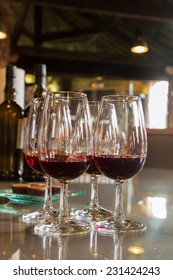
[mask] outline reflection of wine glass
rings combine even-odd
[[[106,209],[105,209],[99,205],[98,190],[98,178],[101,173],[100,172],[96,166],[94,161],[93,154],[93,148],[91,145],[91,154],[89,155],[88,168],[85,172],[91,175],[91,194],[90,205],[85,208],[86,209],[76,211],[75,214],[76,218],[82,219],[86,219],[96,221],[102,220],[112,216],[112,212]],[[91,129],[92,137],[92,146],[93,144],[93,137],[99,110],[100,102],[98,101],[89,101],[89,105],[91,117],[91,125],[92,131]]]
[[[81,222],[69,217],[68,208],[68,183],[73,179],[77,178],[85,172],[87,168],[87,163],[90,146],[90,117],[87,97],[84,93],[62,92],[51,92],[46,96],[43,114],[43,116],[40,128],[39,141],[39,159],[43,169],[47,175],[59,180],[61,188],[60,195],[59,217],[52,222],[39,223],[34,229],[35,233],[39,233],[57,235],[67,235],[83,234],[87,233],[90,229],[89,225]]]
[[[90,252],[92,256],[96,257],[98,256],[97,245],[97,230],[94,228],[93,228],[90,233]]]
[[[113,217],[97,223],[98,229],[108,231],[110,232],[118,229],[121,232],[140,232],[146,230],[146,225],[140,222],[130,220],[125,217],[123,209],[123,198],[122,189],[123,181],[133,177],[142,169],[145,162],[147,150],[147,140],[142,107],[140,98],[135,96],[119,96],[113,95],[111,96],[106,96],[102,98],[100,112],[98,117],[98,121],[95,134],[95,151],[94,160],[99,170],[106,176],[115,180],[115,211]]]
[[[44,236],[43,234],[42,238],[43,254],[43,259],[46,260],[50,260],[51,258],[51,253],[52,241],[52,237],[50,236]]]
[[[112,259],[117,260],[122,260],[122,247],[124,236],[123,234],[119,234],[117,231],[114,235],[113,233],[113,237],[114,251],[114,258]]]
[[[102,235],[104,236],[113,238],[113,258],[111,255],[111,259],[116,260],[122,260],[123,258],[122,259],[123,247],[123,242],[125,234],[124,232],[124,234],[118,230],[114,231],[110,236],[109,232],[99,231],[98,236]],[[104,234],[107,233],[109,234]],[[112,249],[112,246],[111,247]]]
[[[43,169],[42,169],[38,159],[37,140],[38,140],[39,126],[40,121],[43,107],[44,100],[43,96],[39,98],[33,98],[31,104],[27,122],[25,130],[24,155],[25,153],[26,160],[30,167],[40,173],[44,173]],[[47,176],[45,176],[45,191],[44,204],[42,208],[37,211],[25,214],[22,216],[22,220],[29,223],[30,222],[35,223],[33,222],[38,222],[40,219],[49,218],[53,217],[58,214],[57,210],[53,208],[52,203],[52,197],[51,178]]]
[[[52,236],[44,235],[39,236],[42,238],[43,257],[44,260],[51,260],[53,256],[52,255],[52,248],[56,245],[51,242],[53,241]],[[68,237],[61,237],[59,236],[57,240],[57,259],[60,260],[66,260],[67,254]]]
[[[67,258],[67,250],[68,242],[68,238],[67,236],[61,237],[59,235],[58,240],[58,260],[66,260]]]

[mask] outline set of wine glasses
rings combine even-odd
[[[87,234],[93,225],[99,232],[113,233],[117,232],[128,233],[142,232],[146,230],[146,225],[140,222],[126,219],[123,208],[123,195],[122,188],[124,180],[134,177],[142,168],[145,162],[147,151],[147,139],[142,106],[140,98],[136,96],[118,95],[113,95],[103,96],[100,102],[96,101],[89,102],[85,93],[59,91],[61,92],[48,92],[45,98],[35,98],[32,100],[25,133],[25,145],[24,152],[28,163],[34,169],[44,174],[45,178],[45,195],[43,207],[37,211],[25,214],[22,218],[24,222],[35,222],[34,228],[34,232],[41,235],[62,236],[67,236]],[[69,182],[79,177],[86,172],[91,175],[91,196],[90,205],[84,209],[75,211],[70,213],[68,205],[68,190]],[[114,212],[103,208],[99,205],[98,194],[98,184],[97,180],[100,174],[115,180],[115,208]],[[58,209],[54,209],[52,201],[52,178],[58,179],[60,186],[60,204]]]

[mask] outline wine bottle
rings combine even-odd
[[[15,83],[17,67],[14,65],[8,65],[6,69],[6,82],[4,92],[4,101],[0,105],[0,180],[8,180],[19,179],[22,174],[22,168],[23,154],[22,147],[23,145],[21,141],[22,139],[23,109],[15,102],[16,94],[15,87]]]
[[[47,72],[46,65],[44,64],[36,64],[35,67],[35,84],[33,94],[33,98],[44,96],[46,95],[46,82]],[[44,179],[42,174],[39,173],[34,170],[28,165],[24,155],[23,164],[23,172],[22,176],[23,180],[28,181],[39,181]],[[30,102],[26,107],[24,111],[24,123],[26,124],[27,119],[30,107]]]

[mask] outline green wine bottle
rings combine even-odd
[[[17,67],[14,65],[8,65],[6,71],[6,82],[4,92],[4,101],[0,105],[0,180],[8,180],[19,179],[22,174],[22,168],[23,156],[22,145],[23,147],[22,138],[23,112],[21,107],[15,102],[16,95],[15,86],[16,73]]]

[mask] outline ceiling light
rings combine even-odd
[[[7,34],[5,32],[1,31],[0,32],[0,40],[5,39],[7,38]]]
[[[7,38],[7,34],[5,29],[6,29],[4,25],[1,21],[1,17],[0,19],[0,40],[5,39]]]
[[[148,48],[147,42],[144,39],[142,35],[138,35],[136,38],[136,39],[131,48],[131,52],[133,53],[140,54],[147,53],[149,49]]]
[[[6,26],[2,17],[1,11],[0,13],[0,40],[8,38],[7,37]]]

